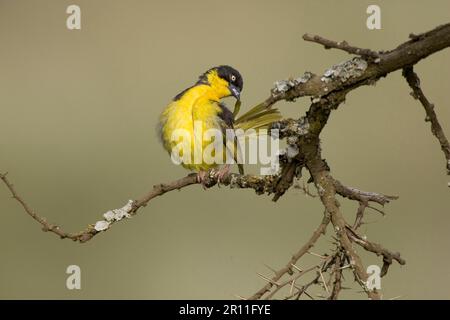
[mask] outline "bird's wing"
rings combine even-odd
[[[221,124],[223,135],[224,144],[226,148],[227,152],[233,153],[233,157],[238,166],[239,172],[240,174],[244,174],[244,169],[243,164],[239,160],[242,155],[236,134],[234,134],[233,141],[234,145],[231,151],[227,142],[226,129],[234,129],[234,116],[232,112],[227,108],[225,104],[219,102],[219,106],[222,112],[219,113],[219,116]]]

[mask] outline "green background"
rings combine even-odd
[[[175,180],[187,172],[173,164],[154,134],[157,116],[174,95],[194,82],[200,73],[213,65],[228,64],[240,70],[244,78],[243,110],[266,98],[275,80],[298,76],[307,70],[320,74],[327,68],[350,57],[345,53],[302,41],[301,35],[307,32],[373,49],[391,49],[406,40],[410,32],[420,33],[450,21],[450,1],[269,1],[18,1],[0,0],[0,171],[9,171],[9,177],[23,196],[38,213],[69,231],[78,231],[100,219],[102,214],[146,193],[153,184]],[[233,293],[249,297],[265,283],[255,272],[271,275],[264,263],[276,268],[282,267],[307,239],[321,219],[323,210],[319,200],[308,197],[293,188],[277,203],[250,190],[213,189],[204,191],[198,185],[156,199],[131,220],[122,222],[85,244],[74,243],[40,231],[39,225],[23,212],[4,186],[0,186],[0,299],[37,298],[234,299]],[[450,197],[443,155],[424,118],[424,110],[409,94],[410,90],[399,71],[369,87],[361,87],[348,95],[347,102],[334,112],[322,135],[323,154],[331,167],[333,175],[345,184],[367,190],[399,195],[400,199],[387,205],[385,218],[370,211],[361,230],[370,239],[402,253],[408,264],[402,267],[394,263],[382,283],[383,298],[449,298],[450,272]],[[450,74],[450,49],[433,55],[416,66],[426,94],[435,105],[445,132],[450,135],[450,100],[448,93]],[[82,30],[69,32],[66,27],[66,9],[71,3],[81,6]],[[379,4],[382,11],[382,31],[366,29],[366,9],[369,4]],[[69,291],[65,286],[67,265],[80,265],[82,274],[82,289]],[[307,109],[310,99],[304,98],[294,103],[279,103],[284,116],[298,117]],[[342,298],[363,298],[350,273],[346,273],[346,285],[353,288],[342,293]],[[341,200],[342,209],[349,221],[353,221],[356,204]],[[332,233],[331,229],[313,250],[322,254],[329,247]],[[381,259],[360,251],[366,265],[381,264]],[[319,259],[309,255],[298,266],[307,267]]]

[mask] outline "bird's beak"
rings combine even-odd
[[[229,89],[233,97],[234,96],[239,102],[240,100],[240,91],[237,87],[232,84],[230,84],[229,87]]]

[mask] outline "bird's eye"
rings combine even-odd
[[[236,79],[236,76],[235,75],[231,75],[231,80],[233,83]]]

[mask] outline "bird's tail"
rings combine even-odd
[[[240,116],[235,119],[234,124],[235,128],[243,129],[244,131],[248,129],[261,129],[268,128],[271,123],[278,121],[282,118],[280,113],[277,108],[268,108],[263,104],[259,104],[247,112]],[[234,113],[235,117],[239,110],[239,106],[237,105]]]
[[[236,117],[239,112],[240,108],[240,101],[238,101],[235,106],[233,114],[235,118],[234,124],[234,129],[241,129],[245,131],[249,129],[268,129],[270,125],[274,122],[279,121],[282,117],[278,109],[274,108],[268,108],[264,105],[260,104],[254,107],[250,110],[239,117]],[[235,160],[242,154],[236,139],[234,142],[234,158]],[[238,166],[240,174],[244,174],[244,168],[242,164],[238,163]]]

